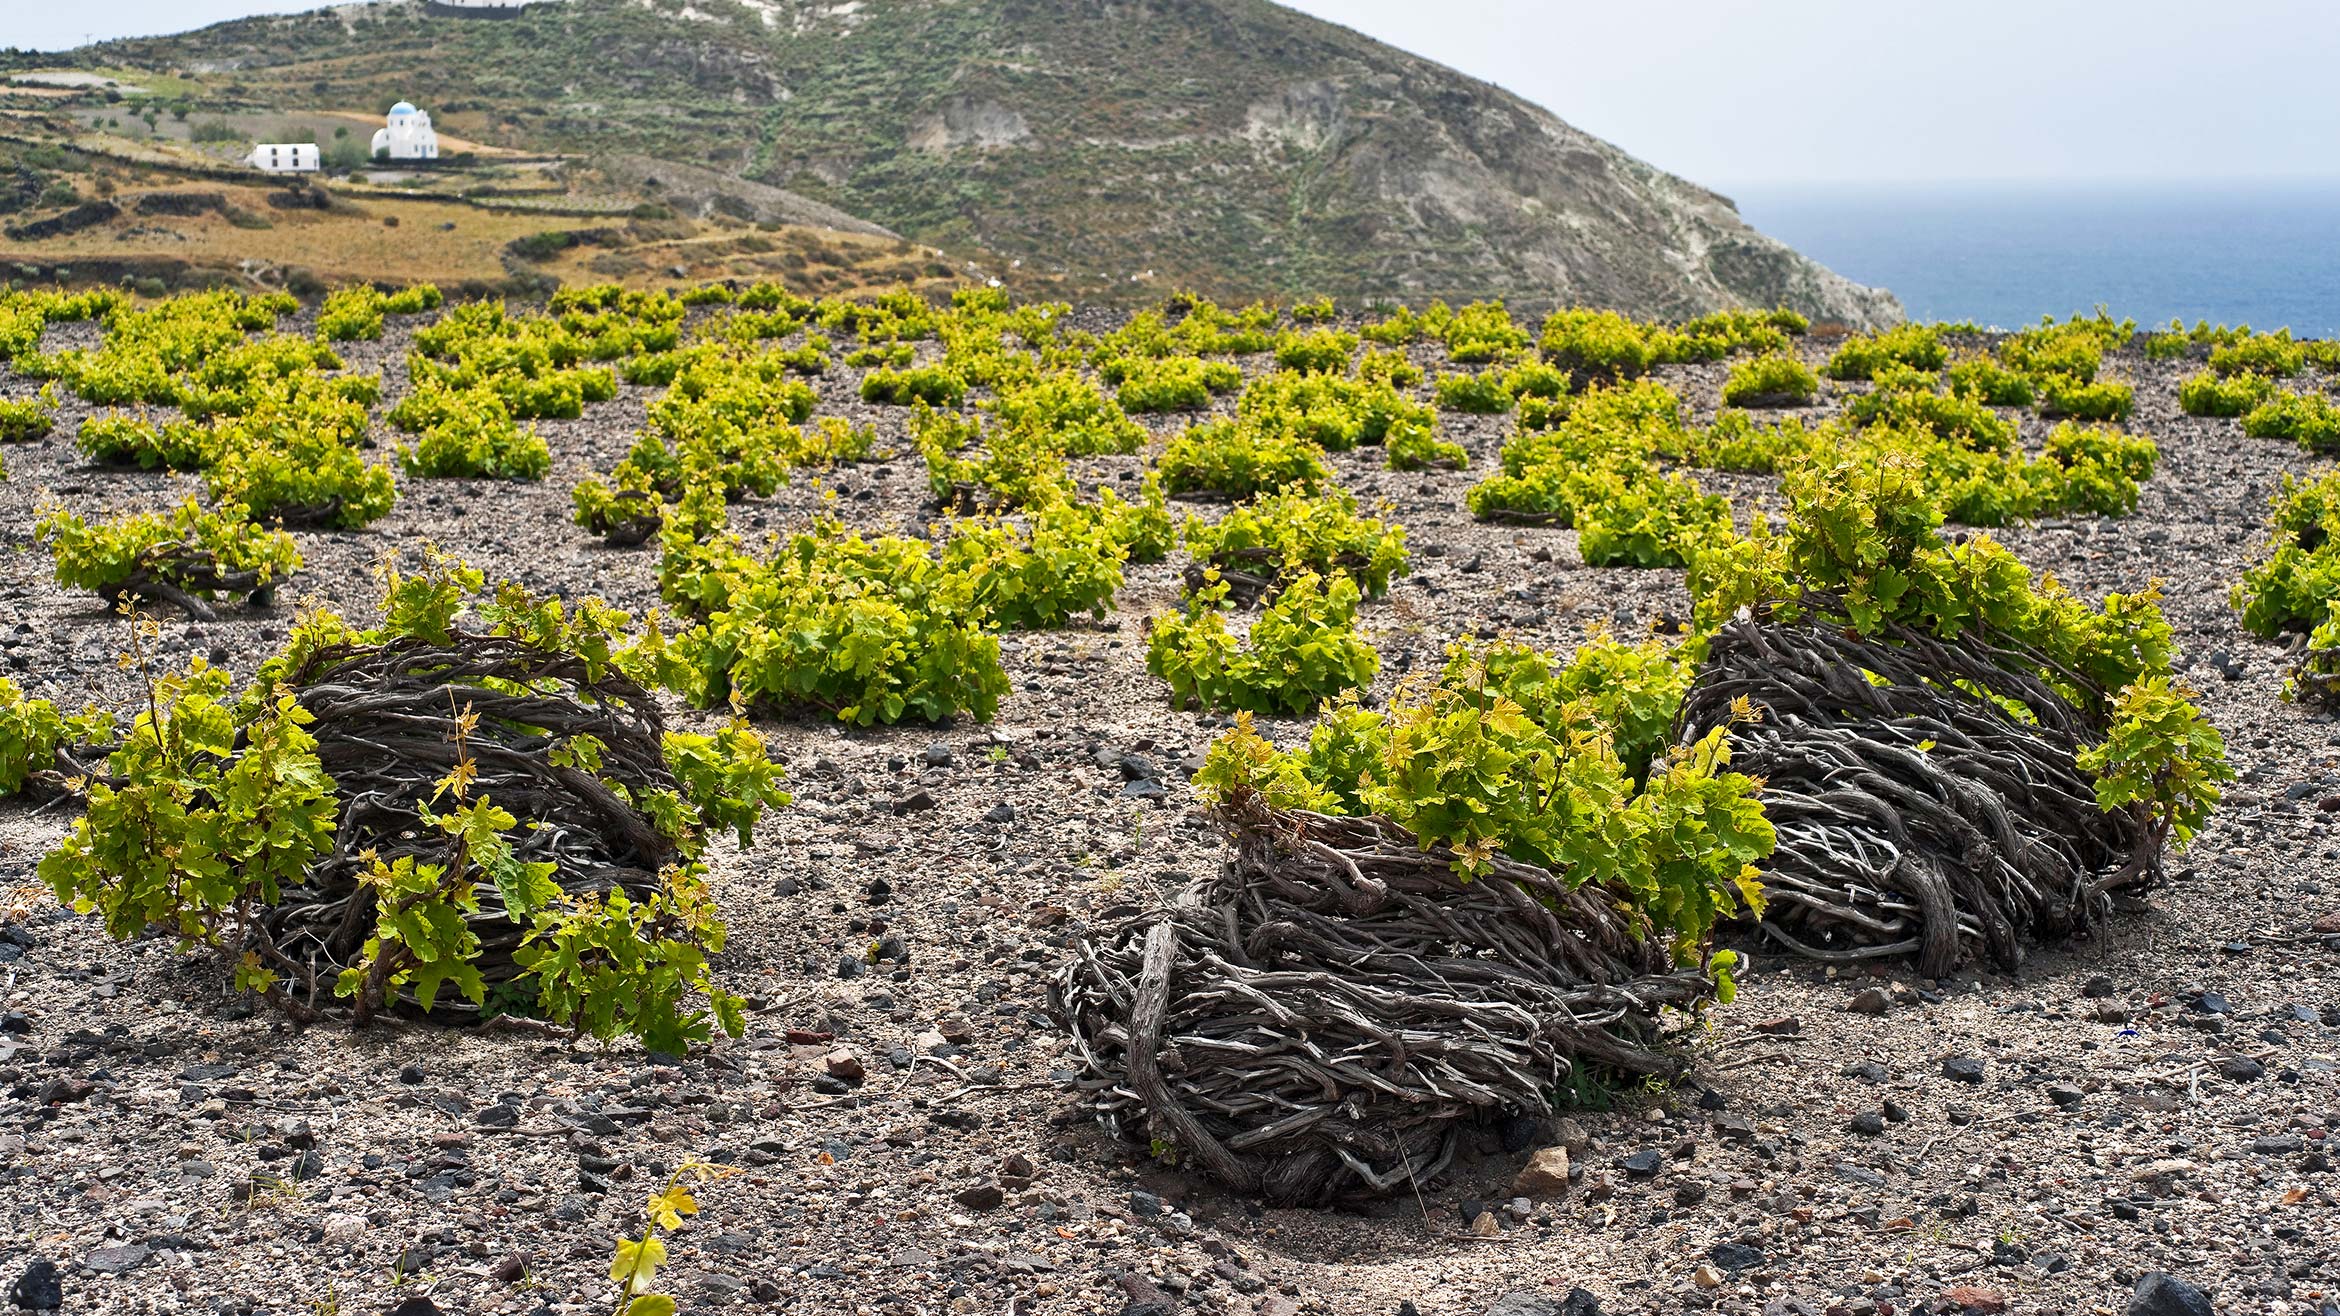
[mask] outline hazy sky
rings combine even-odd
[[[2340,12],[2326,0],[1993,0],[1669,0],[1665,3],[1565,0],[1293,0],[1296,6],[1497,83],[1669,170],[1718,187],[1779,182],[2016,179],[2220,180],[2340,175],[2340,97],[2330,90],[2340,57]],[[0,45],[53,49],[100,37],[174,31],[237,15],[311,7],[307,0],[0,0]]]

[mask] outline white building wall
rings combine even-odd
[[[316,172],[321,166],[320,149],[315,143],[262,143],[254,147],[246,162],[261,171],[275,173]]]

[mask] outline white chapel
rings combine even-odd
[[[438,142],[428,113],[405,101],[400,101],[390,108],[385,127],[377,131],[372,140],[371,155],[377,159],[403,160],[434,159],[438,158]]]

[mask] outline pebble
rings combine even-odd
[[[2133,1288],[2127,1308],[2127,1316],[2213,1316],[2213,1305],[2208,1296],[2189,1282],[2164,1272],[2154,1271],[2143,1275]]]
[[[1553,1146],[1537,1150],[1513,1179],[1512,1189],[1515,1194],[1538,1200],[1559,1197],[1568,1191],[1571,1162],[1566,1147]]]
[[[57,1311],[63,1307],[64,1293],[59,1269],[53,1261],[42,1258],[33,1260],[20,1275],[10,1290],[10,1297],[17,1309],[25,1311]]]
[[[85,1268],[102,1275],[120,1275],[135,1269],[146,1261],[151,1254],[150,1249],[138,1243],[96,1248],[84,1258],[83,1264]]]
[[[1003,1190],[997,1183],[977,1183],[966,1186],[953,1195],[955,1201],[973,1210],[986,1211],[996,1208],[1003,1203],[1005,1195]]]
[[[1654,1178],[1663,1168],[1664,1160],[1662,1153],[1653,1149],[1645,1149],[1618,1159],[1617,1164],[1631,1178],[1638,1180]]]
[[[1881,987],[1869,987],[1853,996],[1846,1004],[1846,1011],[1869,1016],[1881,1016],[1889,1012],[1893,1001],[1888,993]]]
[[[1715,1245],[1710,1251],[1710,1259],[1724,1269],[1735,1273],[1761,1267],[1767,1262],[1767,1255],[1760,1247],[1738,1242],[1723,1242]]]

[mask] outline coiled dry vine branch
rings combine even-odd
[[[1411,833],[1386,819],[1338,817],[1272,808],[1256,793],[1235,791],[1214,813],[1233,850],[1221,874],[1083,941],[1057,983],[1053,1004],[1072,1037],[1088,1102],[1116,1136],[1171,1145],[1228,1185],[1281,1202],[1310,1204],[1403,1190],[1442,1171],[1465,1125],[1498,1113],[1542,1116],[1579,1066],[1633,1075],[1676,1074],[1682,1062],[1663,1042],[1663,1011],[1694,1009],[1715,995],[1710,975],[1674,964],[1668,948],[1601,891],[1576,889],[1550,871],[1497,856],[1490,871],[1463,882],[1446,847],[1424,851]]]
[[[1950,640],[1896,625],[1868,637],[1828,620],[1828,600],[1814,596],[1805,619],[1784,622],[1768,611],[1744,614],[1719,630],[1678,719],[1678,735],[1689,740],[1735,720],[1734,703],[1744,698],[1757,715],[1732,729],[1733,767],[1764,780],[1763,802],[1779,843],[1763,877],[1768,903],[1761,927],[1774,941],[1810,958],[1842,963],[1909,954],[1921,974],[1937,977],[1972,955],[2013,968],[2032,944],[2087,935],[2109,914],[2112,890],[2145,887],[2159,877],[2162,836],[2135,810],[2104,811],[2074,760],[2080,747],[2101,735],[2108,692],[2028,651],[1971,632]]]

